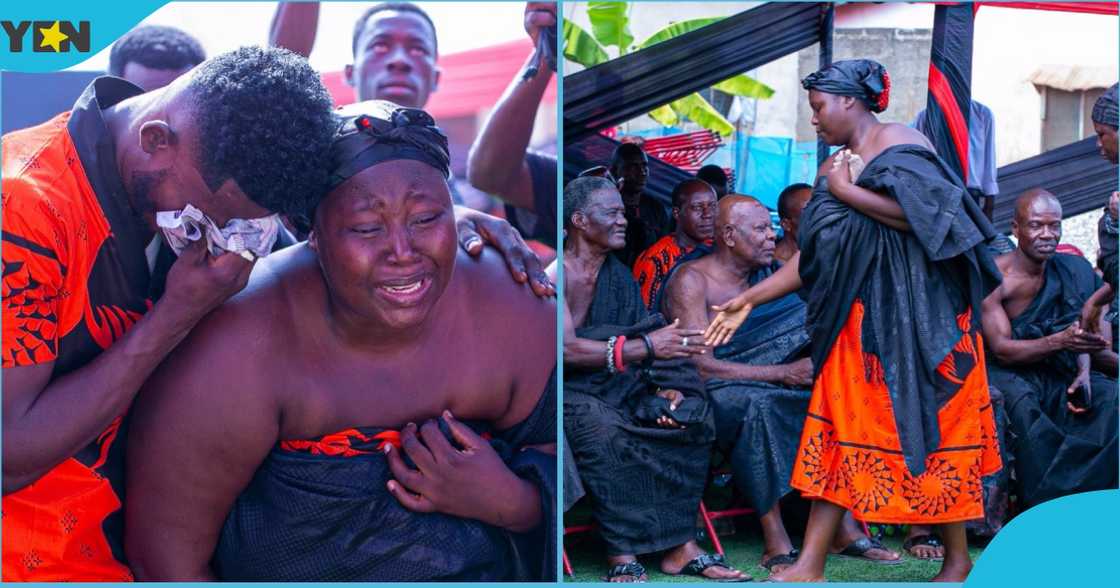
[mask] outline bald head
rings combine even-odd
[[[1054,255],[1062,234],[1062,207],[1056,196],[1040,188],[1036,188],[1023,193],[1016,201],[1015,217],[1012,222],[1012,232],[1018,241],[1018,249],[1028,258],[1041,264]]]
[[[730,258],[742,269],[749,270],[770,264],[773,259],[776,235],[772,227],[768,209],[754,197],[737,194],[729,194],[719,201],[719,210],[716,233],[716,250],[730,252]]]
[[[1040,188],[1035,188],[1027,191],[1020,195],[1016,201],[1015,215],[1014,220],[1024,223],[1029,216],[1031,211],[1036,208],[1055,211],[1060,219],[1062,215],[1062,211],[1060,202],[1056,196],[1044,189]]]
[[[765,206],[757,199],[752,196],[739,194],[729,194],[718,202],[719,208],[717,220],[717,226],[722,227],[729,224],[736,224],[735,219],[746,213],[749,209],[758,207],[766,212]]]

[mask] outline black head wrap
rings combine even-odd
[[[418,109],[401,107],[391,102],[374,100],[352,104],[341,108],[336,113],[339,119],[339,126],[331,146],[330,176],[328,190],[332,190],[364,169],[386,161],[408,159],[425,163],[437,169],[445,178],[449,177],[450,160],[447,139],[428,112]]]
[[[1108,125],[1114,128],[1120,127],[1118,111],[1118,84],[1115,84],[1098,98],[1094,105],[1091,116],[1092,120],[1096,123],[1104,125]]]
[[[887,108],[889,101],[890,79],[884,67],[876,61],[860,59],[837,61],[829,67],[809,75],[801,81],[806,90],[817,90],[825,93],[843,96],[851,96],[861,99],[873,113],[883,112]]]

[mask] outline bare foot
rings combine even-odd
[[[971,570],[972,566],[971,562],[966,561],[953,565],[943,565],[940,571],[931,581],[936,582],[950,582],[963,583],[967,578]],[[946,564],[949,563],[947,559]]]
[[[661,562],[661,570],[668,575],[679,575],[690,562],[705,553],[695,541],[690,541],[666,553]],[[702,575],[707,578],[717,580],[732,580],[749,581],[751,577],[725,563],[721,564],[711,565],[702,571]]]
[[[773,573],[769,576],[768,581],[773,582],[799,583],[802,582],[826,582],[823,573],[816,573],[812,570],[810,570],[800,562],[780,572]]]
[[[932,529],[928,527],[916,526],[912,526],[903,544],[904,548],[910,555],[918,559],[927,560],[940,560],[944,558],[945,549],[940,537],[933,533]],[[922,538],[925,543],[913,543],[918,538]]]

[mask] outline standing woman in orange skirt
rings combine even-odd
[[[1001,468],[987,383],[979,312],[983,298],[999,284],[1000,274],[983,243],[995,233],[954,172],[939,158],[923,135],[900,124],[880,123],[874,115],[888,107],[890,82],[883,65],[869,60],[841,61],[804,79],[817,133],[826,143],[843,147],[821,166],[812,199],[803,211],[799,252],[776,274],[721,306],[705,336],[709,345],[723,344],[755,306],[804,287],[808,296],[808,321],[815,372],[814,387],[791,484],[814,501],[801,555],[795,565],[770,577],[777,581],[822,581],[830,540],[845,509],[864,521],[941,526],[947,553],[937,580],[962,582],[971,569],[963,521],[983,517],[981,477]]]

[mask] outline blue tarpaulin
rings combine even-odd
[[[794,183],[812,183],[817,169],[815,142],[795,142],[791,138],[751,136],[737,140],[745,140],[746,148],[742,153],[737,170],[736,191],[756,197],[772,210],[776,209],[778,196],[784,188]]]

